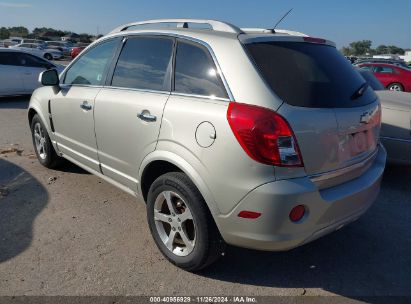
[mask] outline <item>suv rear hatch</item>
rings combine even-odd
[[[296,137],[301,153],[306,173],[321,180],[321,176],[333,176],[334,182],[330,183],[324,182],[321,186],[326,187],[354,178],[363,172],[365,167],[376,152],[379,136],[381,111],[378,99],[373,90],[367,86],[366,82],[334,46],[327,44],[325,40],[317,39],[309,40],[314,42],[306,42],[306,37],[295,37],[295,41],[288,39],[281,41],[248,41],[244,45],[266,83],[283,102],[278,111],[289,123]],[[340,169],[340,173],[345,173],[346,178],[337,178],[335,172]],[[347,174],[351,168],[356,170],[357,174]]]

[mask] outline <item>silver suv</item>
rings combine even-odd
[[[132,23],[120,27],[91,45],[58,76],[54,70],[43,72],[40,79],[44,87],[37,89],[32,96],[28,113],[35,149],[40,163],[49,168],[57,166],[65,158],[146,202],[148,223],[155,242],[162,253],[177,266],[192,271],[204,268],[224,253],[225,244],[264,250],[288,250],[323,236],[359,218],[377,198],[387,155],[379,142],[381,112],[378,98],[330,41],[284,30],[242,29],[227,23],[210,20],[171,19]]]

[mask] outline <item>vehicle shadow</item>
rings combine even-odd
[[[30,100],[30,96],[28,95],[26,96],[6,97],[0,97],[0,109],[27,109]]]
[[[392,295],[407,296],[411,295],[411,217],[411,188],[409,184],[411,177],[411,167],[395,166],[389,165],[386,170],[383,181],[380,195],[375,203],[365,215],[357,221],[326,237],[287,252],[262,252],[230,247],[225,258],[221,259],[215,266],[201,272],[200,275],[223,281],[244,284],[281,288],[319,288],[338,295],[361,299],[371,296],[388,296]],[[379,303],[378,298],[366,298],[367,302]]]
[[[22,253],[25,249],[29,247],[33,238],[33,223],[38,214],[44,209],[48,202],[48,195],[47,190],[43,187],[39,181],[22,168],[0,158],[0,263],[4,262]]]
[[[55,171],[60,172],[70,173],[77,174],[92,174],[87,171],[83,169],[75,164],[70,162],[67,160],[65,160],[58,168],[54,169]]]

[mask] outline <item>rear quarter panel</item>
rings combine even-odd
[[[250,191],[260,185],[275,180],[274,167],[261,164],[248,157],[237,141],[227,121],[227,114],[228,102],[191,97],[175,96],[171,95],[165,108],[156,153],[173,153],[186,163],[188,163],[202,180],[192,180],[199,188],[205,198],[205,193],[209,193],[207,203],[214,214],[227,214]],[[203,122],[210,122],[216,130],[216,137],[214,142],[210,147],[204,148],[199,145],[196,138],[197,127]],[[203,188],[198,186],[204,184]]]

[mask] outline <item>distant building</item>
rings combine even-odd
[[[407,49],[406,51],[405,49],[405,54],[399,57],[402,59],[406,62],[411,62],[411,49]]]
[[[378,55],[373,55],[373,58],[380,59],[393,59],[397,60],[401,59],[400,56],[401,55],[395,54],[382,54]]]
[[[80,41],[80,37],[79,35],[75,33],[71,33],[71,34],[61,37],[61,41],[74,41],[78,42]]]
[[[39,39],[49,41],[57,41],[61,40],[59,36],[58,35],[57,37],[55,32],[47,32],[40,34]]]

